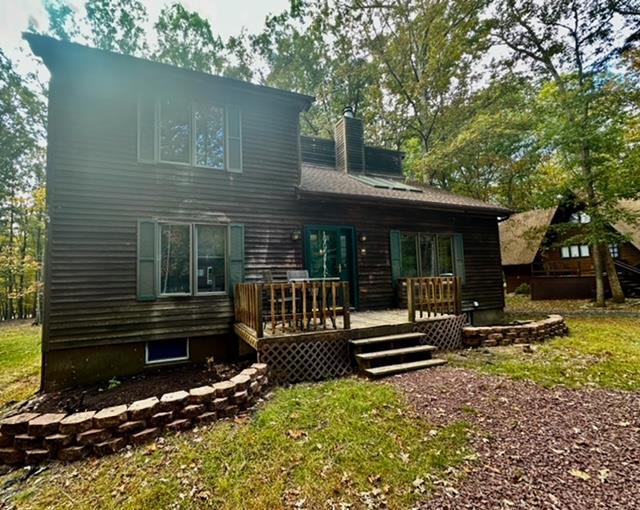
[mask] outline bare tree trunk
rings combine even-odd
[[[625,303],[625,296],[621,285],[619,279],[614,261],[607,246],[602,244],[601,249],[602,256],[604,260],[609,283],[612,294],[612,301],[615,303]]]
[[[595,305],[601,307],[605,307],[605,298],[604,285],[603,270],[602,255],[597,246],[592,249],[592,256],[594,265],[596,288],[596,298]]]

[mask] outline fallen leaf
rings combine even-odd
[[[569,472],[571,475],[582,480],[586,481],[590,479],[591,479],[591,474],[590,476],[587,472],[577,469],[571,469]]]

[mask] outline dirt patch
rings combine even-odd
[[[388,381],[404,391],[419,413],[431,423],[444,425],[456,420],[465,420],[471,424],[476,432],[471,444],[479,458],[468,466],[468,475],[456,489],[437,493],[423,505],[425,509],[624,509],[636,508],[640,492],[640,396],[636,393],[589,389],[573,390],[562,387],[544,389],[534,383],[481,374],[470,370],[443,367],[399,376]]]
[[[154,396],[160,396],[164,393],[183,390],[214,383],[222,380],[229,379],[251,364],[250,360],[240,363],[224,365],[218,364],[208,368],[201,366],[187,366],[170,369],[166,368],[161,371],[143,374],[106,383],[67,390],[38,395],[21,406],[21,411],[33,410],[39,412],[61,412],[70,413],[88,410],[96,410],[111,406],[131,403],[138,400]]]

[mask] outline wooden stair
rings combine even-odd
[[[420,340],[424,337],[423,333],[413,332],[415,333],[404,333],[352,340],[350,342],[355,360],[361,373],[370,377],[381,377],[445,364],[445,360],[431,357],[436,347],[429,345],[421,345]]]

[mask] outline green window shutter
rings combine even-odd
[[[226,107],[226,140],[227,162],[227,170],[231,172],[242,172],[243,168],[242,155],[242,130],[241,113],[239,108],[232,106]]]
[[[401,239],[399,231],[390,231],[390,248],[391,270],[393,286],[395,287],[397,283],[401,276]]]
[[[453,238],[454,242],[455,273],[455,275],[461,277],[464,284],[465,278],[465,264],[464,257],[463,234],[454,234]]]
[[[156,280],[156,222],[148,220],[140,220],[138,224],[137,251],[137,298],[141,301],[148,301],[157,299]]]
[[[229,279],[230,295],[233,295],[236,284],[243,282],[244,278],[244,225],[238,224],[232,224],[229,228]]]

